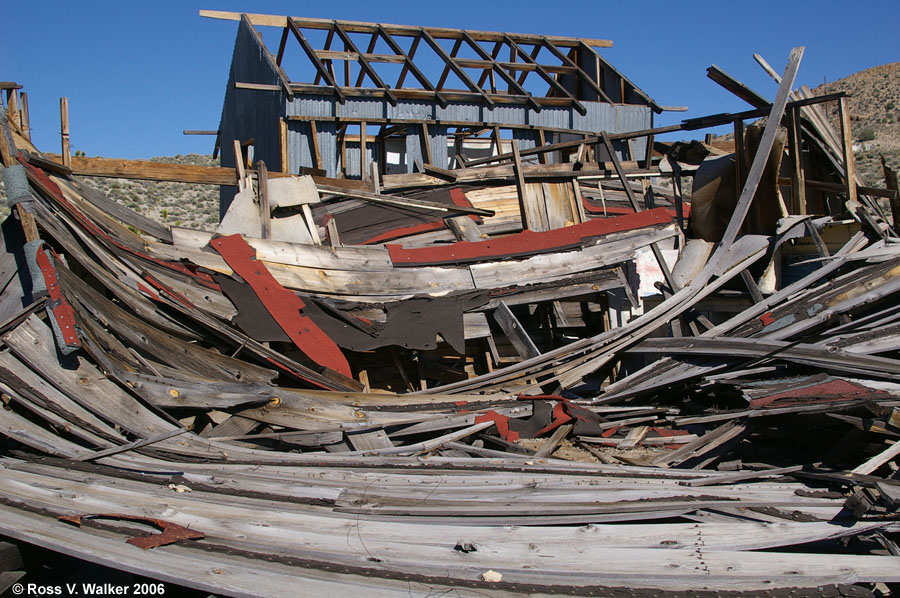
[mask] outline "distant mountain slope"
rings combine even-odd
[[[852,94],[850,101],[851,123],[853,137],[860,149],[855,153],[858,170],[867,184],[880,187],[884,186],[880,155],[884,155],[888,165],[895,169],[900,169],[900,61],[864,70],[837,81],[820,86],[813,91],[818,95],[842,91]],[[829,103],[829,116],[834,126],[838,126],[837,104]]]

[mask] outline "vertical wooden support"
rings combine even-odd
[[[323,168],[321,153],[318,141],[316,120],[309,120],[310,132],[310,137],[313,161],[314,161],[313,167],[319,169]]]
[[[845,174],[845,179],[847,190],[847,196],[850,201],[858,201],[856,182],[856,174],[855,161],[852,146],[853,142],[848,101],[847,97],[842,97],[838,100],[839,104],[843,155]]]
[[[71,157],[69,133],[69,125],[68,102],[67,97],[61,97],[60,102],[61,132],[62,151],[61,154],[62,158],[62,162],[64,166],[71,168]]]
[[[367,155],[367,124],[365,120],[360,123],[360,140],[359,144],[360,158],[360,171],[362,180],[368,180],[368,175],[369,165]]]
[[[21,104],[21,111],[20,115],[21,123],[21,131],[23,135],[27,140],[31,141],[30,130],[30,123],[28,103],[28,96],[26,92],[22,92],[20,96]]]
[[[496,149],[496,154],[498,155],[503,153],[501,134],[499,126],[495,125],[493,128],[493,137]],[[512,145],[515,145],[515,142],[513,141]]]
[[[290,174],[289,150],[288,147],[288,122],[283,119],[280,122],[279,134],[281,153],[280,157],[281,169],[281,173]]]
[[[268,193],[267,184],[268,178],[267,169],[264,161],[260,160],[257,163],[258,189],[260,217],[262,228],[261,234],[263,239],[267,239],[271,238],[271,222],[270,218],[271,214]]]
[[[9,121],[17,125],[19,124],[20,120],[18,104],[18,89],[14,88],[7,88],[7,113]]]
[[[611,139],[606,131],[602,131],[600,135],[606,150],[610,157],[616,171],[617,175],[622,183],[632,209],[636,212],[640,212],[641,208],[637,201],[630,183],[623,169],[613,146]],[[653,242],[650,247],[664,277],[666,283],[673,292],[677,292],[679,288],[675,283],[667,264],[657,244]]]
[[[494,319],[503,331],[518,354],[524,359],[535,357],[541,354],[527,333],[522,325],[511,311],[509,307],[501,300],[493,313]]]
[[[245,186],[245,179],[246,177],[243,153],[240,142],[236,139],[233,142],[235,165],[235,171],[237,179],[237,186],[239,192],[243,190]]]
[[[464,152],[463,147],[463,140],[464,138],[460,135],[458,129],[454,140],[455,160],[455,168],[465,168],[465,159],[463,155]]]
[[[279,45],[279,48],[276,57],[276,64],[280,67],[283,58],[289,33],[290,33],[290,27],[285,26],[283,30]]]
[[[802,160],[802,135],[800,119],[800,112],[799,108],[792,108],[791,113],[789,132],[789,149],[791,157],[791,214],[803,215],[807,214],[805,183],[805,177]]]
[[[654,137],[652,134],[647,136],[644,165],[644,168],[648,170],[652,168],[652,161],[654,142]]]
[[[341,174],[343,178],[347,178],[347,157],[346,136],[348,125],[344,125],[340,133],[340,150],[341,170]]]
[[[423,122],[421,124],[421,134],[422,140],[421,142],[423,159],[426,164],[433,165],[433,159],[430,141],[431,141],[430,134],[427,123]]]
[[[314,245],[321,245],[321,240],[319,236],[318,229],[316,224],[309,204],[303,204],[301,208],[311,239]]]
[[[886,189],[894,191],[894,195],[889,200],[892,213],[892,219],[895,230],[900,231],[900,184],[898,184],[898,177],[897,172],[890,168],[887,164],[884,157],[882,155],[881,160]]]
[[[381,188],[380,185],[379,166],[378,162],[373,160],[370,165],[370,175],[372,190],[373,193],[380,193]]]
[[[542,128],[537,130],[538,143],[539,147],[543,147],[546,143],[545,133]],[[548,157],[547,152],[542,152],[538,154],[538,159],[540,164],[548,164]]]
[[[342,246],[338,229],[334,217],[328,220],[326,227],[327,238],[329,243],[332,247],[338,247]]]
[[[350,82],[351,78],[351,69],[349,60],[344,60],[344,76],[345,86],[348,87],[352,84]],[[350,52],[350,47],[345,41],[344,46],[344,52]],[[369,383],[365,382],[367,388]]]
[[[735,179],[736,197],[740,197],[744,184],[744,179],[745,175],[744,170],[744,124],[743,120],[739,119],[734,121],[735,162]]]
[[[521,159],[517,144],[514,139],[511,144],[514,160],[514,172],[520,211],[521,222],[523,230],[529,229],[533,223],[529,223],[527,204],[528,201],[526,185],[522,169]]]

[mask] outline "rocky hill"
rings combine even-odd
[[[218,223],[219,187],[214,185],[131,180],[100,177],[80,177],[111,198],[143,215],[170,226],[176,226],[213,231]],[[150,160],[159,162],[213,166],[218,166],[218,162],[209,155],[190,154],[154,158]]]
[[[213,231],[218,223],[219,187],[213,185],[148,181],[86,176],[80,178],[120,203],[148,217],[170,226],[178,226]],[[152,161],[170,163],[218,166],[218,162],[209,155],[188,154],[174,156],[151,158]],[[4,218],[8,212],[2,182],[0,180],[0,219]]]
[[[813,91],[818,95],[842,91],[850,94],[851,129],[857,150],[855,154],[859,172],[868,185],[882,187],[884,183],[880,155],[884,156],[889,166],[896,170],[900,168],[900,61],[864,70],[837,81],[820,86]],[[829,102],[829,118],[837,129],[839,125],[837,105]]]

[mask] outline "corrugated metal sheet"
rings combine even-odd
[[[648,106],[629,106],[584,102],[588,114],[580,115],[574,108],[548,107],[537,112],[526,106],[498,105],[491,110],[481,104],[450,102],[445,109],[429,102],[409,100],[399,101],[395,107],[383,98],[355,98],[342,105],[329,96],[299,95],[285,105],[286,114],[298,116],[342,117],[352,119],[365,119],[442,120],[456,122],[484,123],[488,125],[527,125],[590,132],[607,131],[612,133],[650,128],[652,124],[652,112]],[[309,137],[309,125],[296,122],[291,123],[288,145],[291,172],[314,165]],[[340,162],[340,148],[337,144],[336,125],[321,120],[317,126],[322,166],[330,176],[336,176]],[[432,159],[437,166],[448,165],[447,126],[429,124],[429,130]],[[406,171],[411,173],[416,159],[424,161],[419,128],[414,128],[406,137]],[[347,144],[347,176],[360,176],[358,144]],[[534,131],[520,130],[514,134],[522,149],[534,147],[538,141]],[[262,114],[239,117],[256,123],[257,131],[273,126],[264,122],[266,117],[276,118],[268,108]],[[635,157],[642,158],[646,144],[644,140],[635,140]],[[246,92],[279,97],[284,96],[269,92]],[[369,145],[367,153],[371,157],[379,154]],[[278,139],[270,140],[266,133],[265,142],[279,143]],[[350,133],[355,135],[358,131],[352,125]],[[258,156],[265,155],[257,148]]]

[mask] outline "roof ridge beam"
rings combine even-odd
[[[426,31],[433,37],[441,39],[458,39],[464,30],[438,27],[421,27],[340,20],[340,24],[347,32],[360,33],[370,33],[380,25],[390,34],[414,37],[421,31]],[[333,20],[302,17],[292,17],[244,12],[255,26],[264,26],[285,27],[288,19],[292,19],[301,27],[309,29],[318,29],[327,30],[332,26]],[[481,41],[499,41],[505,34],[520,43],[534,43],[539,41],[542,36],[533,34],[508,33],[473,30],[465,30],[472,38]],[[594,47],[612,47],[613,41],[602,39],[580,38],[560,36],[544,36],[558,45],[565,47],[573,47],[581,43]],[[203,17],[225,20],[239,20],[242,13],[201,9],[198,14]]]

